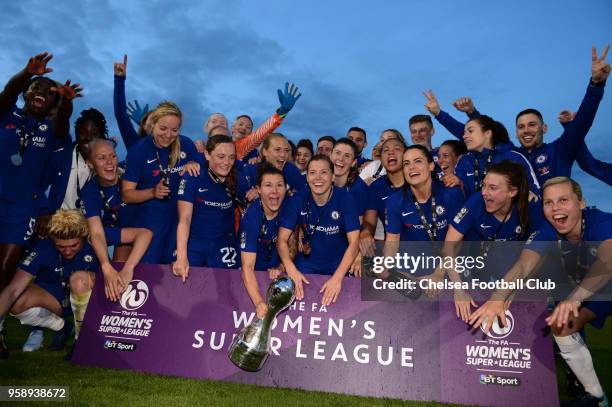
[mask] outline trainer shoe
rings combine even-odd
[[[51,343],[47,349],[53,351],[59,351],[64,349],[65,345],[73,331],[74,324],[66,320],[64,326],[61,330],[53,332],[53,338]]]
[[[604,394],[602,398],[598,398],[588,393],[586,393],[573,400],[561,403],[561,407],[609,407],[609,403],[606,395]]]
[[[4,341],[4,337],[2,332],[0,332],[0,360],[4,360],[8,359],[9,355],[9,353]]]
[[[42,329],[32,329],[29,335],[27,340],[24,344],[22,348],[22,352],[33,352],[38,350],[42,348],[44,339],[44,335]]]

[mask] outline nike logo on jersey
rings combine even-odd
[[[206,188],[200,188],[199,187],[198,192],[205,192],[209,190]]]
[[[156,157],[155,159],[149,160],[147,160],[147,164],[150,164],[156,161]]]
[[[486,228],[490,228],[493,226],[481,224],[481,226],[480,224],[481,228],[486,229]]]
[[[415,212],[413,211],[409,211],[411,212],[402,212],[402,216],[407,216]]]
[[[467,176],[472,176],[475,174],[473,173],[466,173]]]
[[[307,215],[307,212],[302,211],[301,210],[300,215],[304,216]]]
[[[387,196],[385,197],[380,198],[383,200],[385,200],[389,197]]]

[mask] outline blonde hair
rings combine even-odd
[[[48,226],[48,233],[51,238],[66,240],[77,238],[83,238],[87,237],[89,233],[86,219],[80,210],[74,209],[66,210],[60,209],[52,216]]]
[[[178,106],[174,103],[170,101],[163,101],[157,105],[157,107],[150,113],[151,120],[154,126],[162,117],[169,116],[174,116],[178,117],[180,122],[179,127],[182,123],[182,113]],[[169,160],[169,166],[174,167],[178,161],[180,156],[181,149],[180,142],[180,136],[173,141],[170,155]]]
[[[204,131],[208,136],[213,135],[212,132],[213,128],[209,128],[210,122],[214,116],[219,116],[224,118],[227,124],[228,122],[227,117],[222,113],[219,112],[215,112],[210,115],[204,125]],[[238,119],[239,118],[235,119],[238,120]]]
[[[579,202],[583,200],[583,194],[582,189],[579,183],[572,179],[568,177],[563,176],[554,177],[549,179],[543,184],[542,189],[542,196],[545,189],[551,186],[560,184],[569,183],[572,190],[578,198]]]
[[[270,147],[272,140],[276,139],[280,139],[286,141],[288,144],[288,139],[283,134],[279,133],[271,133],[265,137],[262,144],[261,148],[262,152],[264,150],[268,151]],[[262,155],[263,157],[263,155],[260,151],[260,155]]]
[[[92,157],[94,148],[99,144],[105,144],[111,146],[114,152],[116,144],[112,141],[108,139],[102,138],[95,138],[90,142],[88,143],[89,159],[93,158]]]

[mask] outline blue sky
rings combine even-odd
[[[598,0],[586,3],[571,1],[458,2],[454,1],[325,1],[294,2],[233,0],[192,2],[64,1],[52,6],[49,2],[6,2],[2,5],[5,16],[0,32],[4,41],[0,61],[0,73],[4,81],[24,66],[29,56],[47,49],[56,56],[50,63],[55,80],[73,79],[83,84],[86,96],[76,102],[74,120],[82,109],[96,107],[106,115],[112,135],[118,133],[112,110],[113,62],[121,60],[124,53],[128,54],[127,98],[154,104],[165,98],[176,101],[186,114],[182,133],[194,139],[203,137],[202,126],[210,112],[223,111],[230,119],[245,112],[261,123],[278,105],[276,90],[287,81],[294,81],[304,94],[279,130],[294,140],[325,135],[342,136],[352,124],[365,128],[371,141],[377,138],[382,129],[393,127],[407,134],[407,120],[411,115],[424,112],[422,91],[432,87],[444,109],[460,117],[449,104],[458,96],[471,95],[479,109],[505,123],[514,139],[514,114],[527,107],[539,108],[550,127],[544,141],[552,141],[562,133],[556,118],[562,108],[577,109],[589,80],[591,44],[601,49],[612,40],[612,1]],[[612,102],[606,94],[586,142],[597,158],[612,163]],[[611,187],[585,176],[576,166],[572,175],[584,185],[588,202],[612,212]],[[438,125],[434,146],[452,137]]]

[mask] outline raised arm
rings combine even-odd
[[[129,116],[127,112],[125,89],[125,85],[127,70],[127,55],[124,55],[123,63],[118,62],[114,62],[114,82],[113,101],[114,113],[125,147],[129,150],[139,139],[138,134],[130,122]]]
[[[253,133],[235,142],[238,161],[242,159],[261,144],[266,136],[274,131],[282,122],[284,118],[294,106],[296,102],[301,96],[298,88],[293,84],[286,83],[284,92],[278,89],[278,94],[280,106],[273,115],[256,130]]]
[[[475,118],[480,116],[480,112],[476,109],[473,100],[469,97],[461,97],[456,99],[452,104],[457,110],[464,113],[471,119]]]
[[[576,160],[581,169],[590,175],[612,186],[612,163],[602,161],[595,158],[590,151],[584,142],[582,146],[579,150],[576,159]]]
[[[53,58],[53,55],[45,52],[30,58],[26,66],[9,80],[0,94],[0,114],[3,114],[9,111],[17,101],[19,94],[24,91],[30,79],[36,75],[43,75],[52,72],[52,68],[47,67],[48,62]]]
[[[428,101],[424,106],[435,118],[445,128],[454,136],[460,140],[463,140],[464,128],[465,128],[464,123],[457,120],[441,109],[439,103],[432,90],[428,90],[422,93]]]
[[[576,157],[576,161],[581,169],[590,175],[612,186],[612,163],[608,163],[597,159],[593,156],[586,143],[583,142],[578,149]],[[559,121],[565,130],[569,124],[575,118],[576,114],[568,110],[564,110],[559,113]]]
[[[54,122],[54,128],[56,136],[60,137],[64,137],[68,135],[70,131],[70,118],[72,114],[73,108],[72,100],[75,98],[82,97],[81,93],[83,90],[79,84],[71,84],[71,80],[67,80],[64,85],[52,87],[51,90],[61,96]]]
[[[611,67],[605,60],[610,46],[606,46],[600,57],[597,56],[596,48],[592,47],[592,55],[591,78],[584,97],[574,119],[565,126],[561,138],[564,148],[560,150],[563,157],[566,162],[571,163],[576,157],[577,153],[589,130],[592,124],[604,93],[605,84],[610,72]]]

